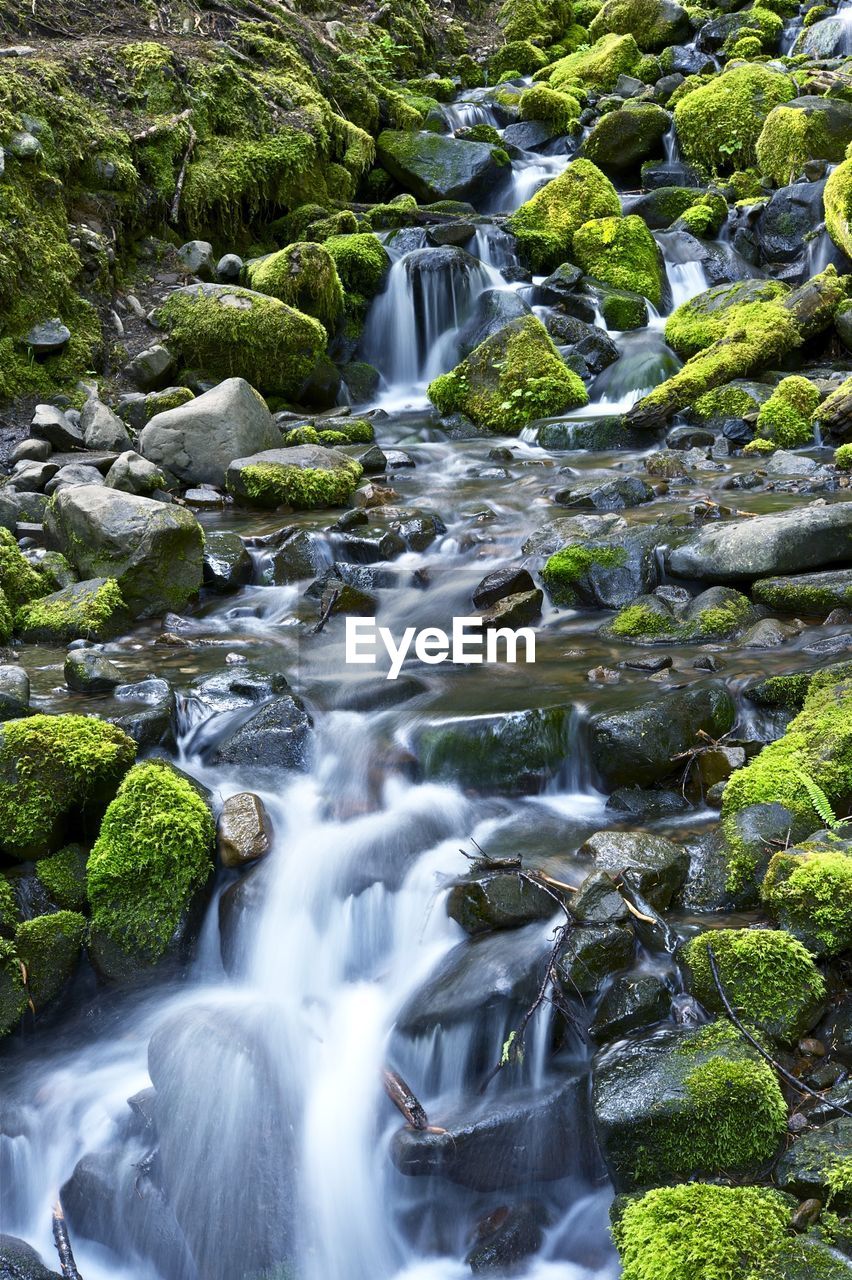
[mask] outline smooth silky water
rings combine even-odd
[[[463,1280],[473,1225],[498,1206],[536,1197],[548,1211],[545,1247],[518,1272],[529,1280],[614,1280],[620,1270],[606,1230],[610,1190],[590,1136],[588,1045],[572,1032],[559,1032],[547,1005],[532,1024],[523,1065],[505,1070],[479,1093],[523,1007],[510,1000],[480,1008],[473,999],[449,1028],[408,1035],[399,1018],[465,935],[444,911],[449,882],[468,867],[465,852],[523,853],[527,866],[565,870],[585,836],[617,821],[595,790],[582,757],[582,720],[590,711],[647,697],[647,683],[594,684],[587,673],[625,655],[595,633],[603,614],[543,609],[536,668],[419,668],[423,691],[411,700],[365,713],[334,709],[349,686],[377,681],[373,668],[343,669],[340,624],[305,637],[296,623],[317,617],[301,586],[252,585],[233,597],[208,600],[178,626],[196,648],[155,647],[155,626],[107,649],[130,679],[164,675],[180,690],[177,762],[220,798],[246,788],[262,794],[275,826],[275,843],[232,926],[230,974],[221,967],[218,894],[208,908],[195,962],[178,983],[161,979],[134,995],[95,992],[80,979],[77,1017],[58,1028],[47,1018],[8,1048],[0,1145],[1,1229],[23,1237],[51,1258],[51,1206],[80,1159],[94,1152],[130,1179],[135,1217],[115,1226],[114,1248],[73,1240],[84,1280],[235,1280],[286,1246],[296,1261],[293,1280]],[[521,292],[512,242],[497,221],[564,168],[570,156],[521,153],[464,250],[437,259],[421,231],[387,235],[394,266],[367,322],[363,352],[382,372],[377,440],[407,449],[417,466],[391,473],[400,505],[438,512],[447,530],[426,550],[393,561],[394,589],[378,589],[378,621],[398,632],[404,625],[449,625],[452,615],[470,612],[470,589],[490,570],[514,558],[529,533],[561,514],[549,495],[573,476],[588,478],[631,464],[631,454],[548,453],[531,439],[452,441],[436,430],[425,410],[427,381],[457,360],[456,335],[485,289]],[[570,1156],[564,1179],[487,1193],[396,1172],[388,1146],[403,1121],[382,1092],[382,1068],[401,1071],[436,1126],[448,1115],[476,1115],[519,1092],[572,1089],[572,1118],[562,1135]],[[556,701],[576,705],[572,745],[562,775],[538,798],[473,797],[452,786],[411,780],[405,750],[425,719],[545,706]],[[205,763],[239,711],[219,708],[196,689],[200,678],[244,662],[286,674],[314,711],[318,739],[310,773],[262,777]],[[149,1086],[149,1043],[158,1092],[180,1121],[167,1154],[171,1199],[194,1224],[198,1274],[188,1258],[169,1268],[135,1252],[140,1222],[160,1204],[126,1100]],[[678,366],[656,315],[646,330],[614,336],[622,358],[599,377],[582,417],[623,410]],[[673,232],[657,235],[666,262],[672,308],[707,287],[703,271]],[[741,651],[727,656],[725,678],[735,685],[778,662],[787,670],[806,663],[807,630],[779,655]],[[61,682],[62,653],[32,648],[34,704],[48,709]],[[277,516],[230,512],[202,517],[206,526],[262,536],[281,524]],[[444,110],[449,129],[497,121],[481,91]],[[502,934],[508,956],[523,943],[546,951],[559,915],[523,938]],[[713,819],[701,811],[657,824],[680,838],[695,835]],[[757,511],[785,506],[792,496],[741,493],[737,505]],[[701,472],[667,502],[686,505],[707,492]],[[324,512],[294,517],[294,522],[319,531],[329,522]],[[502,443],[514,449],[510,463],[489,456]]]

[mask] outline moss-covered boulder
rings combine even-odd
[[[633,35],[608,34],[601,37],[591,47],[578,50],[560,59],[540,74],[554,89],[564,89],[577,84],[599,91],[610,91],[614,89],[620,74],[633,74],[641,58],[641,52]]]
[[[665,330],[666,341],[682,358],[687,359],[729,334],[741,321],[741,310],[754,304],[774,301],[783,298],[789,290],[782,283],[769,280],[749,279],[744,281],[716,286],[698,294],[677,308],[667,320]],[[732,401],[727,407],[738,408],[738,403]],[[750,317],[757,313],[749,311],[745,316]]]
[[[584,223],[573,235],[573,258],[587,274],[617,288],[622,288],[641,294],[656,306],[660,306],[665,275],[661,252],[643,220],[639,216],[632,215],[625,217],[612,217],[595,219]]]
[[[571,258],[575,232],[590,219],[620,216],[621,208],[619,197],[610,180],[590,161],[581,159],[570,163],[559,177],[548,183],[511,216],[508,226],[518,241],[521,252],[534,270],[544,272],[553,270],[563,262]]]
[[[795,1140],[781,1158],[775,1172],[775,1179],[779,1187],[799,1200],[818,1199],[837,1214],[848,1215],[852,1210],[852,1117],[843,1116],[811,1132],[805,1132]]]
[[[87,911],[86,874],[87,852],[80,844],[68,844],[54,854],[39,859],[35,865],[35,874],[52,902],[62,909],[77,912]]]
[[[519,108],[522,120],[541,122],[551,126],[557,132],[563,134],[569,132],[581,114],[580,102],[576,96],[552,88],[544,83],[538,83],[524,91],[520,99]]]
[[[342,319],[344,307],[344,293],[334,260],[326,246],[311,242],[292,244],[275,253],[249,263],[246,269],[247,281],[252,289],[276,298],[303,313],[319,320],[329,332],[333,332]]]
[[[842,162],[852,134],[852,103],[833,97],[802,96],[774,108],[766,119],[756,145],[757,161],[761,172],[781,187],[793,181],[802,173],[805,164],[811,160],[823,160],[829,163]]]
[[[451,780],[460,785],[482,791],[525,793],[540,791],[547,781],[556,775],[565,761],[569,747],[568,729],[569,709],[558,707],[467,718],[462,717],[426,724],[417,737],[417,751],[427,777],[439,780]]]
[[[77,825],[84,828],[97,820],[135,758],[136,744],[116,726],[88,717],[72,715],[37,715],[0,726],[0,849],[16,858],[28,858],[49,852],[65,829]]]
[[[852,159],[847,159],[837,166],[829,176],[824,192],[825,224],[830,236],[835,245],[845,253],[848,257],[852,257]]]
[[[765,121],[773,108],[796,97],[796,88],[792,79],[783,73],[758,64],[735,66],[678,99],[674,115],[677,137],[685,159],[714,171],[744,169],[756,161],[756,145]]]
[[[710,961],[711,949],[725,994],[742,1019],[748,1024],[785,1043],[794,1043],[818,1021],[825,997],[825,982],[807,949],[787,932],[767,929],[711,929],[690,941],[681,953],[687,988],[710,1012],[724,1014],[724,1007],[713,977]]]
[[[507,41],[530,40],[542,47],[550,45],[559,38],[571,20],[572,6],[569,0],[504,0],[496,17]]]
[[[159,961],[175,941],[182,940],[196,899],[212,875],[215,827],[210,809],[195,784],[167,763],[155,760],[138,765],[129,772],[105,814],[87,866],[87,886],[92,912],[90,948],[99,972],[116,980],[134,975]]]
[[[24,982],[24,973],[13,943],[5,938],[0,938],[0,1036],[7,1034],[18,1022],[27,1005],[28,998]]]
[[[666,1030],[641,1040],[623,1042],[600,1052],[593,1063],[593,1112],[601,1150],[618,1190],[632,1190],[695,1176],[753,1177],[776,1153],[786,1130],[787,1108],[773,1071],[727,1022],[718,1022],[697,1031]]]
[[[372,232],[331,236],[323,245],[334,261],[338,275],[347,294],[355,294],[367,299],[372,298],[381,288],[390,265],[390,258],[381,241]]]
[[[761,579],[752,585],[751,593],[755,602],[778,612],[808,617],[824,617],[834,609],[852,609],[852,569],[839,569],[816,573]],[[776,677],[780,680],[802,680],[806,690],[810,683],[810,676],[804,672],[801,676],[787,677]]]
[[[508,156],[487,143],[462,141],[449,136],[427,132],[407,132],[387,130],[379,135],[377,146],[379,162],[402,186],[419,200],[427,202],[451,199],[464,200],[486,191],[505,175]]]
[[[692,599],[686,607],[676,611],[665,599],[651,595],[638,598],[619,611],[616,617],[602,626],[600,633],[610,639],[639,645],[712,643],[730,639],[757,620],[758,616],[747,597],[734,589],[718,586],[708,589]]]
[[[813,442],[812,417],[820,401],[820,393],[817,387],[805,377],[795,375],[782,379],[767,401],[762,404],[758,413],[756,435],[758,440],[770,440],[779,448],[790,449]]]
[[[429,397],[443,416],[461,412],[485,432],[514,435],[533,420],[558,414],[588,403],[588,394],[579,376],[567,368],[559,356],[544,326],[537,317],[530,315],[511,322],[473,350],[454,370],[435,379],[428,387]]]
[[[345,505],[363,474],[359,462],[335,449],[312,444],[303,444],[293,447],[266,451],[244,458],[235,459],[228,468],[226,479],[228,491],[242,504],[265,508],[288,506],[302,510]]]
[[[613,1234],[623,1265],[622,1280],[726,1280],[766,1280],[783,1277],[787,1280],[845,1280],[849,1270],[841,1256],[817,1239],[790,1234],[790,1219],[796,1203],[777,1190],[754,1186],[723,1186],[697,1182],[657,1188],[615,1207]]]
[[[55,913],[39,916],[21,923],[16,933],[15,944],[18,957],[25,967],[27,992],[37,1012],[57,996],[76,968],[87,929],[87,923],[83,915],[76,911],[63,910]]]
[[[809,841],[806,845],[776,853],[770,862],[760,890],[763,903],[775,920],[817,956],[836,956],[852,948],[852,844],[834,837],[820,844]]]
[[[721,522],[688,535],[667,553],[667,564],[670,572],[679,577],[719,583],[732,583],[848,562],[852,548],[852,505],[845,503],[792,508],[747,519]]]
[[[620,110],[608,112],[598,118],[584,141],[581,149],[582,155],[606,171],[617,174],[626,173],[640,165],[645,160],[659,155],[662,149],[662,140],[672,123],[668,113],[653,102],[628,102]],[[694,202],[695,192],[690,202]]]
[[[270,296],[232,285],[202,284],[179,289],[172,293],[158,312],[158,321],[168,333],[169,346],[179,354],[182,362],[217,379],[240,377],[262,391],[298,400],[325,353],[327,334],[321,322]]]
[[[117,581],[111,578],[94,578],[70,585],[19,608],[15,620],[15,631],[27,642],[66,643],[79,639],[102,641],[120,634],[129,624],[130,616]]]
[[[50,589],[50,582],[32,566],[22,553],[14,536],[8,529],[0,528],[0,589],[12,612],[20,606],[46,594]]]
[[[203,574],[203,532],[193,514],[178,506],[96,485],[83,485],[61,489],[53,496],[45,514],[45,529],[48,545],[64,554],[83,579],[115,579],[126,607],[134,617],[158,616],[170,609],[181,609],[200,590]]]
[[[588,29],[590,38],[594,41],[607,34],[632,35],[641,51],[660,50],[670,45],[676,45],[690,38],[692,30],[687,11],[675,0],[654,0],[650,3],[645,0],[606,0],[590,23]]]

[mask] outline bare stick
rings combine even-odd
[[[320,633],[324,628],[330,617],[340,594],[339,590],[333,590],[326,606],[313,630],[314,634]]]
[[[790,1073],[768,1053],[742,1023],[734,1012],[721,981],[712,945],[708,943],[707,954],[715,985],[726,1014],[737,1030],[773,1069],[796,1091],[810,1096],[840,1113],[852,1118],[852,1112],[838,1103],[831,1102],[822,1094],[812,1089]]]
[[[383,1083],[386,1094],[404,1117],[409,1125],[418,1130],[425,1130],[429,1128],[428,1119],[425,1110],[409,1086],[398,1073],[386,1068],[383,1072]]]
[[[164,133],[172,131],[179,124],[189,119],[193,110],[189,108],[182,112],[165,120],[161,120],[131,138],[133,144],[143,143]]]
[[[67,1225],[61,1202],[58,1198],[52,1212],[52,1222],[54,1238],[60,1262],[61,1271],[66,1280],[82,1280],[75,1261],[68,1233]]]
[[[175,223],[178,217],[181,197],[189,162],[197,140],[197,136],[193,126],[188,124],[189,138],[182,162],[169,214],[170,222]]]

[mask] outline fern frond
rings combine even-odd
[[[838,828],[841,824],[826,793],[813,778],[802,770],[797,770],[797,775],[808,794],[811,804],[825,827],[832,831]]]

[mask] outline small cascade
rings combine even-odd
[[[620,350],[619,359],[602,372],[596,379],[591,389],[592,406],[596,412],[608,414],[624,413],[636,402],[677,371],[682,363],[664,341],[660,325],[617,334],[615,340]]]
[[[679,144],[676,129],[673,122],[663,138],[664,155],[667,163],[672,164],[679,163],[681,159]]]
[[[671,312],[708,288],[709,284],[702,262],[694,256],[694,246],[677,231],[655,232],[655,238],[662,252],[671,295]]]

